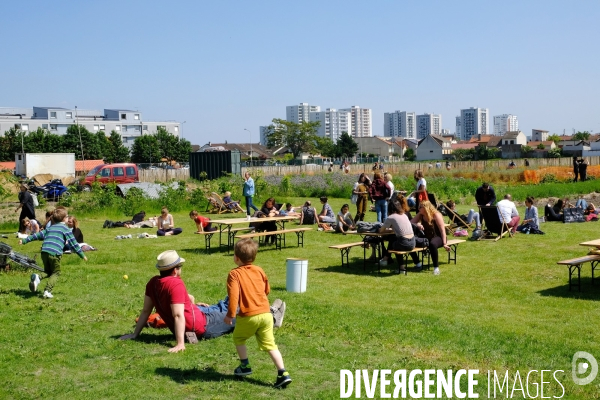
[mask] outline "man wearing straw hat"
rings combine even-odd
[[[181,276],[182,267],[185,260],[179,256],[175,250],[168,250],[158,255],[156,266],[161,275],[152,277],[146,286],[144,304],[133,334],[122,335],[121,340],[136,339],[146,324],[147,320],[154,308],[175,336],[177,345],[167,351],[172,352],[177,352],[185,350],[185,340],[186,334],[190,339],[190,333],[195,333],[196,337],[206,339],[215,338],[232,331],[234,327],[223,322],[227,309],[221,311],[216,308],[205,308],[203,312],[200,307],[192,303]]]
[[[139,336],[154,308],[164,321],[176,338],[177,345],[169,350],[169,352],[178,352],[185,349],[185,337],[194,332],[196,338],[209,339],[218,337],[233,331],[235,324],[235,319],[232,326],[225,324],[224,319],[227,314],[229,301],[227,297],[215,305],[209,306],[203,303],[194,304],[194,299],[188,293],[181,276],[181,270],[185,259],[181,258],[175,250],[168,250],[158,255],[156,267],[161,275],[152,277],[146,286],[144,305],[133,333],[121,336],[121,340],[135,339]],[[271,308],[276,327],[281,325],[285,311],[285,304],[278,298]]]

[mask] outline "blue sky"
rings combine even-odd
[[[562,134],[563,130],[591,130],[600,134],[599,100],[600,94],[599,32],[600,2],[595,0],[573,2],[545,1],[245,1],[101,1],[36,1],[3,3],[0,30],[2,48],[0,106],[59,106],[85,109],[124,108],[141,110],[145,119],[186,121],[182,135],[196,144],[224,141],[249,142],[248,128],[257,142],[259,126],[268,124],[273,118],[285,118],[285,106],[306,102],[326,108],[345,108],[355,105],[373,109],[373,134],[382,135],[383,113],[397,110],[442,113],[443,127],[455,131],[455,118],[461,108],[488,107],[492,116],[507,113],[518,115],[521,130],[530,136],[532,127]]]

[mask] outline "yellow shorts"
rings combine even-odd
[[[235,328],[233,332],[233,341],[236,346],[244,345],[250,337],[255,336],[260,350],[265,351],[277,350],[278,348],[274,341],[273,328],[273,317],[271,313],[264,313],[248,317],[237,317]]]

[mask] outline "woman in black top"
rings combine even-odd
[[[20,192],[18,196],[19,204],[16,209],[15,212],[21,209],[21,212],[19,216],[20,225],[19,228],[19,232],[24,231],[23,219],[27,217],[31,220],[32,219],[36,219],[35,213],[35,209],[32,195],[28,191],[27,185],[21,185]]]
[[[274,198],[268,198],[262,206],[261,210],[267,217],[271,217],[278,216],[279,212],[275,205],[276,203]],[[260,228],[264,231],[277,231],[277,226],[275,221],[268,221],[266,222],[262,222]],[[270,239],[270,243],[275,244],[276,235],[265,236],[265,244],[269,244]]]

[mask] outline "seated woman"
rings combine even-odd
[[[223,201],[226,207],[230,210],[239,211],[244,212],[244,210],[240,205],[240,201],[236,201],[232,200],[230,191],[226,191],[224,194]]]
[[[335,216],[331,207],[328,203],[328,198],[325,196],[321,196],[320,199],[322,205],[322,209],[321,212],[318,217],[319,221],[319,222],[330,223],[335,223],[336,221]]]
[[[383,248],[383,257],[380,261],[380,265],[384,266],[388,264],[389,254],[388,250],[405,251],[409,251],[414,249],[416,244],[412,226],[407,214],[410,208],[405,197],[401,195],[389,203],[388,210],[390,214],[379,231],[381,234],[387,230],[394,230],[395,236],[389,242],[388,249]],[[397,273],[406,272],[406,266],[401,266],[402,258],[397,256],[399,267],[396,271]]]
[[[71,230],[75,239],[79,244],[81,248],[84,252],[89,251],[94,251],[97,249],[84,242],[84,237],[82,232],[79,226],[78,220],[73,216],[69,216],[67,220],[67,225]],[[64,252],[71,253],[71,249],[66,247]]]
[[[419,208],[418,212],[411,222],[416,224],[417,228],[425,232],[425,236],[428,240],[428,247],[434,267],[433,275],[440,275],[438,249],[442,247],[450,252],[450,248],[447,244],[446,232],[442,214],[438,212],[430,201],[425,200],[419,203]],[[420,267],[418,254],[413,252],[411,256],[416,265]]]
[[[159,218],[157,223],[158,225],[157,236],[164,236],[177,235],[182,233],[182,228],[174,228],[174,220],[172,215],[171,215],[166,207],[161,208],[161,214]]]
[[[481,228],[480,216],[478,212],[476,212],[472,209],[471,208],[468,215],[463,214],[459,215],[460,218],[469,225],[471,224],[474,219],[476,223],[476,230],[480,230]],[[455,209],[456,205],[454,201],[450,200],[446,203],[446,207],[456,213]]]
[[[337,218],[336,231],[341,233],[345,233],[346,231],[355,229],[354,221],[349,211],[349,204],[344,204],[339,212],[338,211]]]
[[[528,196],[525,201],[526,208],[524,220],[522,222],[516,229],[517,232],[524,232],[528,233],[532,229],[539,230],[539,223],[538,212],[537,207],[534,206],[534,199],[532,196]]]
[[[594,204],[593,203],[589,203],[586,208],[584,212],[585,215],[588,215],[593,214],[598,215],[600,212],[600,210],[596,208]]]
[[[275,199],[271,197],[266,200],[263,205],[260,211],[264,213],[266,217],[274,217],[279,215],[279,211],[277,210],[276,205]],[[261,223],[260,229],[268,232],[273,231],[277,231],[277,226],[275,221],[267,221]],[[265,236],[265,244],[275,244],[276,239],[276,235]]]
[[[190,218],[195,222],[197,229],[194,233],[199,234],[205,232],[212,232],[217,230],[217,227],[212,227],[212,223],[210,222],[210,218],[204,217],[200,215],[196,210],[192,210],[189,214]]]
[[[312,225],[317,223],[317,212],[315,208],[311,206],[311,201],[306,201],[301,210],[300,214],[300,220],[299,225]]]
[[[564,217],[562,211],[564,208],[564,203],[562,199],[558,199],[552,208],[549,204],[545,206],[545,217],[546,221],[563,221]]]
[[[24,235],[28,236],[32,234],[38,233],[40,229],[40,226],[38,222],[34,219],[30,219],[26,217],[22,220],[23,228],[24,226],[24,231],[19,233],[26,234]]]

